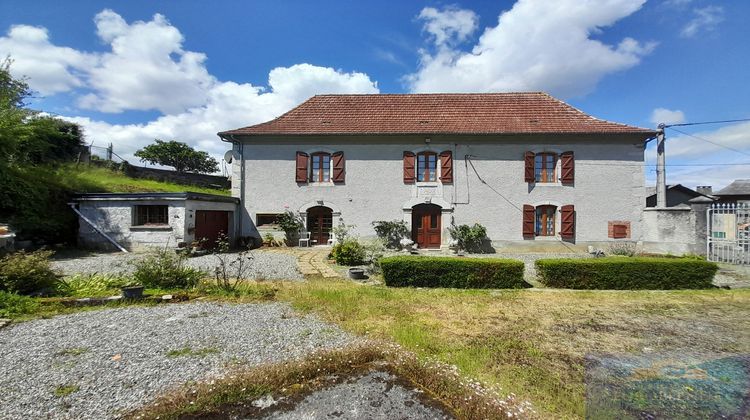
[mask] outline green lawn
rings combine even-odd
[[[499,385],[504,393],[513,393],[531,402],[544,418],[584,418],[584,356],[588,353],[640,353],[645,347],[655,352],[687,350],[710,353],[746,353],[750,351],[750,290],[668,291],[614,291],[516,290],[493,291],[389,288],[356,285],[350,282],[317,279],[303,284],[280,283],[277,299],[290,301],[299,310],[314,312],[352,332],[392,340],[422,356],[435,357],[442,361],[457,365],[462,373],[491,385]]]

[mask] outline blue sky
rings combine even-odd
[[[177,138],[220,157],[226,148],[214,133],[271,119],[315,93],[333,93],[544,90],[597,117],[652,128],[656,122],[686,122],[750,118],[750,87],[747,76],[750,65],[749,31],[750,2],[742,0],[555,0],[433,2],[301,1],[98,1],[3,1],[0,5],[0,54],[14,58],[13,73],[28,77],[30,85],[39,92],[31,106],[75,120],[85,126],[89,140],[100,146],[113,141],[117,153],[132,160],[132,153],[155,138]],[[668,129],[668,183],[722,187],[735,178],[750,178],[750,147],[750,123],[684,127],[680,130],[727,147],[721,147]],[[653,167],[646,167],[648,183],[654,179]],[[655,161],[653,149],[647,150],[647,163]]]

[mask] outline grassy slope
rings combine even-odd
[[[455,365],[464,373],[531,401],[544,418],[584,418],[584,356],[588,353],[640,353],[646,346],[657,352],[684,349],[695,352],[750,352],[750,290],[725,291],[613,292],[513,290],[503,291],[482,291],[399,289],[360,286],[348,282],[315,280],[301,284],[280,284],[279,299],[291,301],[298,309],[313,311],[353,332],[391,339],[422,356],[431,356]]]
[[[214,189],[143,179],[130,178],[121,173],[104,168],[81,166],[77,168],[73,165],[68,165],[49,171],[51,175],[59,179],[62,185],[75,192],[182,192],[187,191],[212,194],[229,195],[229,190]]]

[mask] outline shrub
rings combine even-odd
[[[357,241],[352,239],[349,239],[335,244],[332,250],[332,256],[337,264],[350,266],[364,264],[365,262],[366,251],[364,246]]]
[[[38,310],[39,304],[37,301],[30,297],[2,291],[0,291],[0,318],[14,318],[20,315],[28,314],[36,312]]]
[[[172,251],[166,250],[159,250],[154,254],[133,263],[135,267],[133,278],[134,282],[148,287],[159,288],[188,288],[196,286],[206,274],[200,270],[186,266],[186,257],[176,254]]]
[[[78,274],[61,279],[57,285],[58,292],[66,296],[87,297],[103,296],[109,294],[118,289],[127,285],[131,280],[127,278],[110,275],[88,274]]]
[[[619,290],[640,289],[700,289],[712,287],[712,279],[718,268],[715,263],[694,259],[639,257],[630,258],[618,257],[608,257],[591,259],[543,259],[535,261],[541,282],[548,286],[575,289],[615,289]]]
[[[49,257],[54,253],[51,251],[37,251],[29,253],[21,252],[10,254],[0,259],[0,290],[25,294],[50,291],[54,288],[57,278],[57,273],[50,268]]]
[[[520,261],[507,259],[481,258],[420,257],[410,256],[386,257],[380,260],[381,267],[386,285],[397,287],[438,287],[463,288],[520,288],[528,286],[523,279],[524,263]]]
[[[480,224],[476,223],[472,226],[466,225],[453,225],[448,228],[449,233],[452,239],[456,241],[458,248],[471,253],[485,253],[484,242],[487,238],[486,232],[486,228]]]
[[[631,257],[637,254],[637,248],[635,243],[629,242],[615,242],[610,244],[608,248],[609,254],[619,256],[626,256]]]
[[[331,232],[335,238],[336,242],[343,242],[353,237],[349,232],[357,226],[353,225],[348,225],[341,223],[335,227],[331,229]]]
[[[382,240],[387,248],[392,249],[401,249],[401,239],[409,237],[410,232],[405,222],[402,220],[400,221],[376,221],[372,223],[377,236]]]
[[[304,224],[301,218],[292,211],[287,210],[287,211],[279,215],[277,219],[278,226],[285,232],[287,242],[291,245],[298,237],[300,231],[304,228]]]

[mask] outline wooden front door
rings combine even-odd
[[[330,236],[333,218],[331,209],[323,206],[317,206],[308,209],[307,214],[307,230],[310,234],[311,243],[319,245],[326,245]]]
[[[441,244],[441,208],[433,204],[421,204],[414,207],[412,211],[412,240],[417,244],[419,248],[439,248]]]
[[[205,241],[200,245],[204,248],[210,249],[215,247],[220,234],[228,235],[229,216],[230,212],[226,211],[218,211],[196,210],[195,233],[195,241]]]

